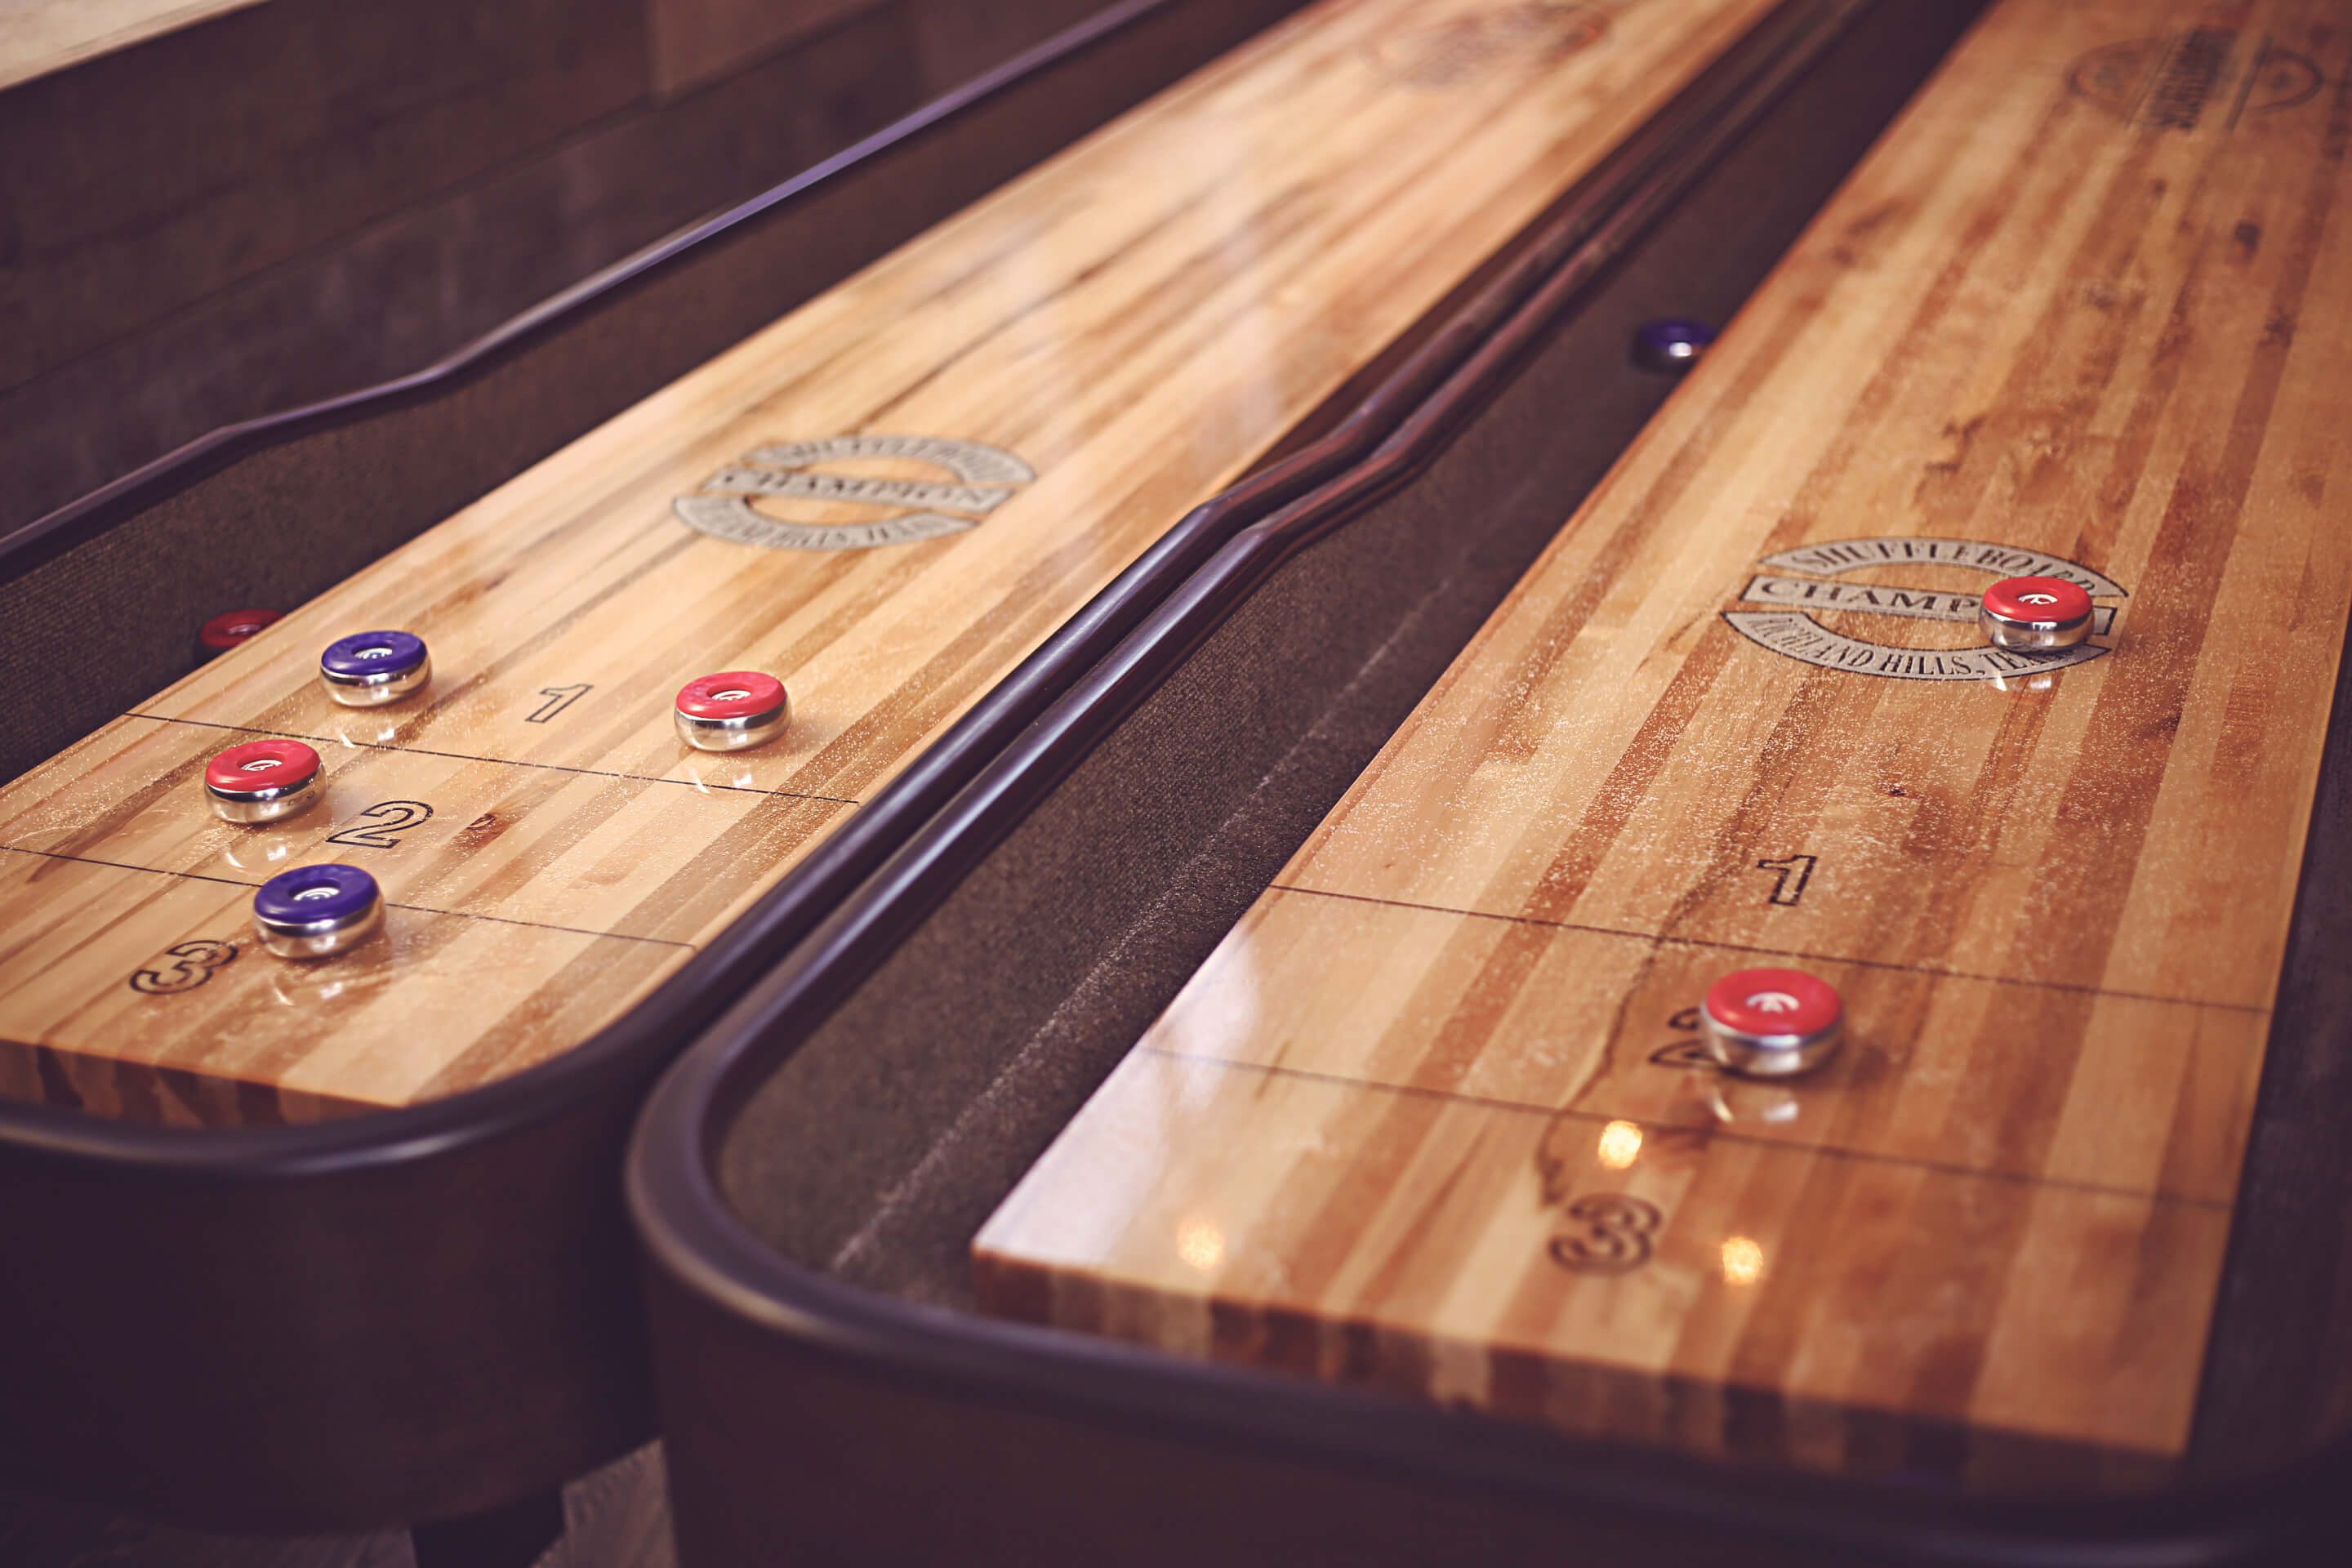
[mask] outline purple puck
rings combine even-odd
[[[272,878],[257,889],[253,902],[254,925],[267,950],[284,958],[326,957],[355,944],[380,926],[383,897],[376,879],[365,870],[341,863],[297,868]]]
[[[396,630],[376,630],[348,636],[329,645],[320,657],[320,681],[335,701],[351,706],[366,706],[398,700],[423,686],[430,676],[430,661],[425,643],[414,634]]]
[[[1633,357],[1635,363],[1645,369],[1676,374],[1688,369],[1716,339],[1716,330],[1706,323],[1687,318],[1663,318],[1643,321],[1633,336]]]

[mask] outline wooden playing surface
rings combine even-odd
[[[296,1118],[447,1094],[547,1059],[611,1022],[739,914],[1160,535],[1240,473],[1771,8],[1767,0],[1588,8],[1457,0],[1335,0],[1305,12],[652,397],[0,792],[0,1091],[167,1121]],[[274,961],[249,939],[250,889],[279,869],[335,858],[374,871],[392,903],[386,938],[327,963]],[[232,827],[209,816],[198,775],[215,751],[265,733],[309,739],[326,755],[326,800],[283,826]],[[694,675],[749,667],[786,680],[795,724],[781,742],[725,759],[687,751],[672,733],[671,698]],[[381,626],[415,630],[432,647],[434,683],[419,699],[364,713],[335,707],[316,686],[317,652],[338,635]],[[912,454],[778,453],[779,444],[877,435],[908,437]],[[720,527],[848,548],[772,548],[689,528],[678,502]],[[992,447],[961,474],[935,461],[938,438]],[[856,489],[874,479],[919,482],[920,491]]]
[[[2344,204],[2352,8],[2306,0],[2227,5],[2005,0],[1965,42],[1454,668],[981,1234],[977,1280],[992,1309],[1219,1359],[1266,1363],[1597,1433],[1837,1468],[1955,1469],[2032,1484],[2160,1473],[2188,1440],[2352,587],[2352,226]],[[1843,991],[1851,1037],[1818,1075],[1772,1085],[1716,1072],[1698,1049],[1693,1008],[1718,973],[1780,963],[1812,969]],[[2105,631],[2071,667],[1984,658],[1965,602],[2028,559],[1934,540],[2043,552],[2099,588]]]

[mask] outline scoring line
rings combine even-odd
[[[565,926],[523,919],[386,900],[386,908],[491,922],[599,939],[629,941],[698,951],[698,944],[684,941]],[[202,873],[142,866],[9,845],[0,845],[0,850],[55,860],[182,879],[250,889],[261,884]]]
[[[1533,916],[1470,910],[1374,896],[1278,883],[1269,884],[1268,890],[1418,911],[1759,956],[1790,958],[1899,973],[2188,1007],[2266,1016],[2273,1011],[2266,1005],[2160,995],[2067,982],[2006,976],[1897,962],[1681,935],[1670,935]]]
[[[698,790],[756,794],[767,796],[856,805],[862,803],[856,799],[745,785],[704,783],[697,780],[640,774],[563,764],[459,753],[410,745],[398,745],[231,724],[133,710],[121,717],[156,722],[191,725],[231,732],[277,736],[328,746],[341,746],[550,771],[630,781],[677,784]]]
[[[1829,1143],[1811,1143],[1760,1137],[1719,1126],[1697,1126],[1570,1107],[1557,1107],[1490,1096],[1378,1080],[1276,1064],[1265,1064],[1174,1049],[1145,1041],[1138,1049],[1167,1059],[1206,1064],[1267,1076],[1328,1084],[1555,1120],[1568,1119],[1596,1125],[1623,1121],[1660,1133],[1700,1131],[1708,1139],[1761,1149],[1806,1153],[1940,1174],[1985,1179],[2017,1185],[2224,1211],[2233,1208],[2233,1200],[2206,1198],[2161,1189],[2142,1189],[1912,1158]]]

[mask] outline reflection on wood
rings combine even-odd
[[[1330,0],[1265,36],[625,414],[0,793],[0,1037],[23,1042],[0,1087],[183,1121],[218,1113],[173,1091],[175,1071],[288,1091],[288,1116],[343,1101],[395,1105],[484,1083],[570,1048],[626,1009],[735,917],[1189,510],[1224,488],[1772,7],[1768,0],[1630,7],[1600,35],[1565,11],[1467,0]],[[252,887],[278,869],[337,858],[363,864],[387,889],[390,936],[362,953],[298,970],[250,949],[244,910]],[[269,830],[229,829],[208,816],[195,778],[212,751],[260,733],[306,738],[326,755],[325,803]],[[671,728],[671,695],[693,676],[747,668],[780,676],[792,690],[793,729],[774,744],[724,757],[684,751]],[[367,712],[337,707],[316,688],[315,658],[332,637],[377,626],[412,629],[432,646],[434,685],[415,700]],[[193,942],[238,948],[208,966],[174,952]],[[1463,56],[1438,83],[1421,68],[1438,48]],[[1507,22],[1509,47],[1462,48]],[[811,480],[744,484],[746,471]]]
[[[995,1309],[1206,1355],[1297,1367],[1591,1431],[1847,1468],[1938,1466],[2033,1484],[2162,1471],[2187,1441],[2352,587],[2352,540],[2335,517],[2352,467],[2352,228],[2343,221],[2347,98],[2309,89],[2352,67],[2340,5],[2271,0],[2220,28],[2200,5],[2007,0],[1960,49],[1454,667],[979,1238],[980,1286]],[[1807,967],[1843,991],[1852,1038],[1823,1071],[1775,1085],[1725,1077],[1696,1048],[1691,1010],[1716,975],[1764,963]],[[1992,654],[1966,622],[1831,591],[1766,607],[1745,596],[1760,575],[1956,596],[2026,570],[2074,575],[2112,614],[2083,661]]]

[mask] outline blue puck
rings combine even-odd
[[[1666,318],[1645,321],[1635,331],[1632,358],[1644,369],[1669,372],[1685,371],[1717,338],[1716,330],[1706,323],[1687,318]]]
[[[329,645],[320,658],[320,678],[330,695],[345,705],[363,706],[397,700],[419,688],[429,679],[430,664],[426,644],[414,634],[396,630],[376,630],[348,636]]]
[[[320,957],[341,951],[373,932],[380,922],[383,898],[376,879],[365,870],[340,863],[297,868],[271,878],[255,891],[253,910],[256,930],[268,950],[283,957]]]

